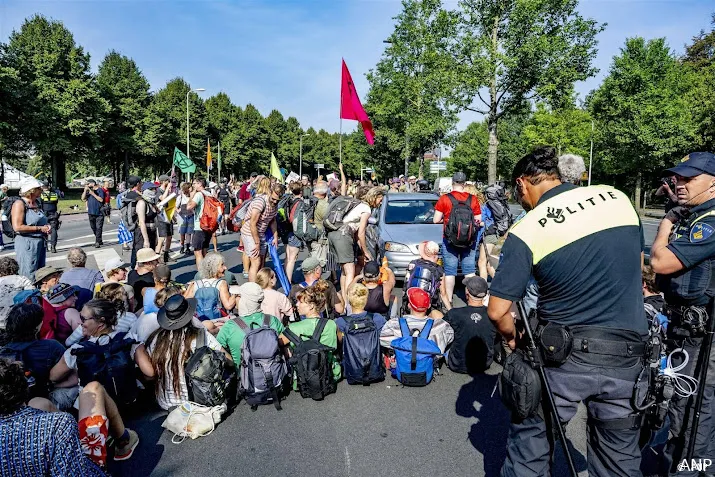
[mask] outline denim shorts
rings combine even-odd
[[[461,270],[464,275],[476,274],[476,267],[477,251],[476,242],[469,248],[456,248],[447,243],[446,239],[443,239],[441,248],[444,264],[445,276],[456,276],[459,264],[461,264]]]
[[[301,248],[302,244],[301,240],[295,236],[293,232],[290,232],[288,236],[288,241],[287,245],[297,248]]]

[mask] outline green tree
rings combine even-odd
[[[591,19],[584,19],[577,11],[578,0],[460,0],[461,13],[460,32],[457,40],[450,44],[454,61],[452,68],[459,76],[458,94],[465,109],[486,115],[489,135],[488,154],[488,179],[490,183],[497,179],[498,125],[502,118],[524,107],[524,102],[533,99],[546,101],[557,110],[571,97],[574,82],[586,79],[597,72],[591,65],[596,53],[596,35],[605,28]]]
[[[129,155],[135,156],[139,153],[144,120],[151,98],[149,91],[150,85],[133,60],[115,51],[111,51],[105,57],[99,68],[96,80],[100,93],[110,106],[106,130],[101,133],[102,147],[102,152],[108,156],[103,158],[106,165],[106,157],[111,159],[116,173],[122,168],[122,175],[125,180],[129,172]],[[118,180],[118,173],[113,179]]]
[[[696,126],[690,113],[686,94],[691,83],[687,70],[677,60],[663,38],[648,41],[640,37],[627,40],[619,55],[614,58],[609,73],[599,88],[592,93],[589,99],[589,107],[596,122],[596,136],[597,146],[594,151],[595,163],[600,162],[605,173],[620,176],[623,185],[635,189],[635,206],[640,209],[643,179],[655,180],[663,169],[669,167],[688,152],[694,138]]]
[[[551,145],[557,148],[558,155],[568,153],[577,154],[583,157],[588,157],[592,130],[590,113],[586,110],[574,107],[569,107],[558,110],[553,110],[543,103],[539,103],[529,123],[523,131],[529,149],[539,145]]]
[[[52,171],[52,177],[58,186],[65,187],[65,164],[67,159],[81,160],[98,147],[100,134],[105,127],[109,104],[100,96],[90,70],[90,57],[75,42],[72,34],[63,24],[38,15],[26,20],[19,31],[13,31],[3,53],[3,64],[16,72],[18,80],[17,103],[22,112],[17,123],[17,129],[38,154],[48,161]]]
[[[693,42],[686,47],[686,53],[683,60],[693,79],[693,87],[688,94],[689,102],[694,110],[694,115],[698,124],[698,147],[705,150],[715,150],[715,14],[713,14],[712,24],[713,28],[708,34],[703,31],[693,38]]]
[[[366,108],[372,120],[376,133],[376,140],[373,160],[386,170],[393,170],[397,157],[404,158],[404,169],[399,172],[407,174],[409,161],[419,159],[422,170],[423,153],[440,144],[456,124],[458,103],[454,102],[455,76],[449,66],[450,62],[448,44],[457,37],[457,16],[454,12],[443,9],[440,0],[402,0],[403,10],[396,18],[395,29],[387,41],[389,45],[375,68],[368,73],[370,89]]]

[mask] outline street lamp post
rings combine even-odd
[[[302,145],[303,137],[309,136],[310,134],[308,133],[304,133],[306,134],[301,135],[299,141],[300,144],[299,149],[299,175],[302,180]]]
[[[188,89],[186,96],[186,116],[187,120],[186,129],[186,139],[187,137],[186,152],[187,158],[190,158],[190,138],[189,115],[189,96],[191,92],[201,92],[205,91],[205,88]]]

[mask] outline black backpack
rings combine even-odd
[[[330,203],[323,222],[325,230],[329,232],[339,230],[344,225],[343,221],[345,216],[352,210],[361,203],[361,201],[352,197],[346,196],[338,196]]]
[[[24,211],[26,212],[28,207],[26,202],[17,196],[11,196],[6,198],[4,202],[2,211],[3,215],[7,219],[2,221],[2,231],[7,237],[11,238],[15,238],[16,234],[13,228],[12,223],[11,213],[13,204],[17,201],[21,200],[24,206]],[[24,223],[24,216],[23,221]]]
[[[86,385],[92,381],[96,381],[103,385],[110,396],[120,405],[127,405],[132,403],[136,400],[138,393],[136,381],[135,363],[131,356],[131,347],[137,343],[134,339],[126,337],[127,333],[119,332],[105,344],[84,340],[79,343],[80,347],[71,350],[71,354],[75,355],[77,359],[77,369],[80,385]]]
[[[380,331],[374,323],[374,314],[369,314],[363,317],[345,317],[347,328],[342,340],[343,350],[343,367],[347,384],[361,384],[366,385],[384,380],[386,371],[380,348]]]
[[[36,397],[49,398],[49,376],[40,377],[35,375],[26,367],[24,356],[25,350],[33,344],[33,342],[26,342],[21,344],[15,343],[11,343],[0,349],[0,358],[9,360],[22,362],[25,370],[25,375],[28,386],[30,399]]]
[[[184,367],[185,377],[189,396],[189,400],[198,404],[211,407],[226,403],[230,394],[229,390],[236,382],[234,369],[228,363],[222,352],[214,350],[206,345],[206,330],[200,329],[197,337],[195,350],[186,362]]]
[[[452,209],[447,223],[444,230],[444,234],[449,243],[456,248],[469,248],[475,243],[477,235],[477,228],[474,219],[474,214],[471,205],[473,200],[477,200],[471,193],[465,201],[458,201],[451,192],[448,197],[452,204]]]
[[[321,401],[326,395],[336,392],[337,385],[333,377],[330,361],[330,355],[335,350],[320,343],[320,337],[328,320],[324,318],[320,318],[311,337],[304,341],[289,329],[285,329],[283,333],[295,346],[289,362],[297,377],[298,388],[302,397]]]
[[[139,197],[133,197],[129,198],[125,195],[122,200],[120,211],[120,217],[129,232],[135,231],[138,225],[138,219],[136,211],[136,207],[139,200],[144,200]]]
[[[493,185],[487,188],[485,192],[487,201],[486,204],[491,211],[495,226],[497,235],[500,237],[504,236],[508,231],[514,221],[514,218],[509,207],[508,202],[506,198],[504,189],[501,186]]]

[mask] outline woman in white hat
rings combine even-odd
[[[31,177],[22,181],[20,185],[20,199],[14,202],[11,209],[11,223],[16,235],[14,241],[14,246],[20,274],[34,281],[34,274],[37,269],[45,266],[46,253],[45,240],[51,229],[47,219],[43,212],[38,200],[42,192],[42,184],[36,179]]]

